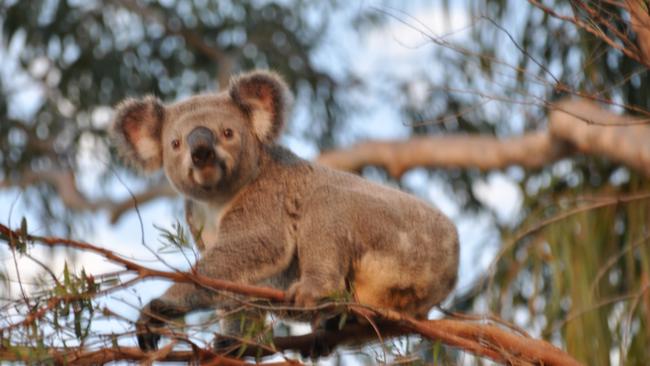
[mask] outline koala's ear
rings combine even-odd
[[[110,132],[119,153],[126,161],[136,168],[146,172],[151,172],[160,168],[162,164],[162,147],[161,134],[165,111],[163,104],[156,98],[151,95],[142,99],[128,99],[120,103],[116,109],[116,115]]]
[[[254,71],[231,79],[229,93],[233,101],[250,119],[254,133],[263,143],[270,143],[278,137],[284,125],[292,99],[291,94],[286,84],[279,75],[266,71]]]

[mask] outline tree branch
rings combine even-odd
[[[235,358],[222,356],[204,350],[192,351],[172,351],[154,358],[151,353],[141,351],[138,347],[103,348],[94,350],[88,350],[81,348],[51,348],[47,349],[27,347],[19,347],[8,349],[0,348],[0,360],[12,362],[39,363],[53,363],[57,365],[96,365],[119,361],[130,361],[183,362],[198,362],[204,364],[231,366],[242,366],[255,365]],[[284,362],[267,363],[266,366],[279,366],[302,365],[296,361],[288,360]]]
[[[599,20],[590,18],[585,21],[581,20],[576,16],[571,16],[563,15],[557,12],[550,7],[544,5],[538,0],[529,0],[529,3],[543,11],[549,15],[561,20],[569,22],[590,33],[595,37],[602,40],[614,49],[618,50],[626,56],[650,68],[650,59],[647,59],[634,44],[630,45],[627,38],[625,37],[617,39],[610,37],[597,26]],[[589,6],[581,2],[578,2],[578,6],[584,10],[589,12]],[[614,27],[608,22],[607,22],[606,26],[611,29]],[[625,46],[626,42],[628,47]]]
[[[110,212],[110,223],[115,224],[123,214],[134,208],[136,204],[141,205],[155,199],[163,197],[172,197],[177,194],[168,183],[164,181],[149,187],[144,191],[133,195],[123,200],[112,200],[108,199],[92,200],[79,190],[74,172],[68,169],[54,169],[42,171],[24,171],[18,179],[13,180],[9,179],[5,180],[0,180],[0,188],[14,187],[26,188],[33,185],[45,182],[50,184],[56,191],[63,204],[69,209],[75,211],[88,211],[92,212],[104,210]]]
[[[616,114],[601,107],[594,102],[578,99],[561,101],[552,107],[549,117],[549,131],[554,139],[567,142],[579,152],[588,155],[605,157],[613,161],[621,163],[650,177],[650,127],[648,119],[644,119]]]
[[[520,137],[501,139],[487,136],[453,135],[417,137],[404,141],[374,141],[361,143],[345,149],[335,150],[324,153],[316,160],[320,163],[337,169],[356,172],[369,165],[384,167],[391,176],[398,178],[408,170],[416,167],[439,168],[477,168],[483,170],[501,169],[511,165],[518,165],[533,169],[539,168],[568,155],[571,150],[567,144],[553,140],[546,132],[532,132]]]
[[[382,326],[390,335],[416,333],[422,336],[472,353],[482,357],[488,357],[499,362],[509,362],[513,360],[521,360],[548,365],[579,365],[569,355],[542,340],[536,340],[516,334],[512,334],[494,325],[488,324],[478,324],[457,320],[418,320],[407,315],[388,310],[376,309],[354,303],[326,303],[310,309],[291,309],[295,311],[318,311],[339,309],[343,306],[360,319],[367,319]],[[11,246],[18,240],[37,242],[51,247],[62,246],[95,253],[136,273],[140,278],[151,277],[165,278],[177,282],[190,283],[217,291],[228,291],[233,293],[265,299],[278,303],[284,303],[286,299],[285,293],[276,289],[254,286],[211,278],[192,272],[166,272],[146,267],[122,257],[109,250],[76,240],[53,237],[43,237],[12,230],[0,223],[0,238]],[[11,328],[28,326],[43,316],[60,301],[70,301],[64,297],[52,297],[44,307],[31,310],[22,321],[0,331],[5,334]],[[333,335],[315,334],[313,339],[320,341],[332,339]],[[290,338],[283,340],[288,348],[294,349]],[[297,346],[304,347],[307,338],[302,338],[300,344],[296,338]],[[333,339],[338,344],[347,338]],[[80,297],[94,294],[79,294]]]
[[[398,178],[407,170],[417,167],[442,168],[477,168],[481,170],[501,169],[513,165],[531,169],[537,169],[578,152],[588,155],[605,157],[624,164],[650,177],[650,131],[648,120],[615,114],[590,101],[579,99],[569,99],[551,106],[549,117],[549,130],[545,132],[531,132],[519,137],[500,139],[495,137],[464,135],[450,135],[426,137],[417,137],[404,141],[377,141],[360,143],[349,148],[325,152],[316,161],[337,169],[356,172],[369,165],[384,167],[391,176]]]
[[[650,5],[647,1],[637,0],[626,0],[626,5],[631,17],[631,26],[637,36],[637,42],[641,53],[640,57],[644,60],[646,65],[650,65]]]

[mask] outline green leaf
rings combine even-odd
[[[186,231],[181,223],[177,220],[176,222],[172,224],[172,230],[167,229],[156,225],[153,226],[159,231],[161,237],[159,240],[163,246],[160,248],[159,252],[164,253],[172,253],[177,252],[185,248],[191,248],[192,246]]]
[[[433,364],[439,364],[439,361],[441,349],[441,344],[440,340],[437,340],[432,346],[432,354]]]
[[[345,326],[347,319],[348,315],[347,312],[343,312],[340,316],[340,317],[338,325],[338,329],[341,330]]]
[[[67,290],[69,288],[71,284],[70,275],[67,264],[67,260],[64,264],[64,268],[63,272],[64,278],[64,284]]]
[[[247,344],[243,343],[242,343],[239,348],[237,354],[236,358],[241,358],[246,351],[248,346]]]
[[[21,222],[21,234],[23,237],[27,236],[28,230],[27,225],[27,221],[25,217],[22,217]]]
[[[20,254],[25,254],[27,247],[26,242],[27,244],[28,229],[27,225],[27,221],[25,217],[22,217],[21,221],[21,225],[18,237],[13,243]]]

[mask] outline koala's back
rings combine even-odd
[[[338,231],[338,239],[348,248],[344,258],[349,260],[349,277],[359,302],[374,306],[394,309],[425,317],[430,308],[443,300],[453,288],[457,279],[458,256],[458,240],[455,226],[444,214],[413,196],[392,188],[373,183],[354,175],[337,171],[316,165],[312,176],[308,183],[312,188],[305,206],[303,221],[315,220],[320,230]],[[326,211],[331,214],[324,216],[320,211]]]

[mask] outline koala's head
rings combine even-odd
[[[259,169],[259,159],[265,145],[274,143],[283,127],[291,97],[287,86],[275,73],[255,71],[232,79],[228,90],[217,94],[193,96],[186,100],[166,106],[153,96],[140,99],[129,99],[119,104],[111,131],[119,152],[132,165],[145,172],[153,172],[163,167],[166,175],[171,183],[181,193],[197,200],[208,200],[232,194],[257,176]]]

